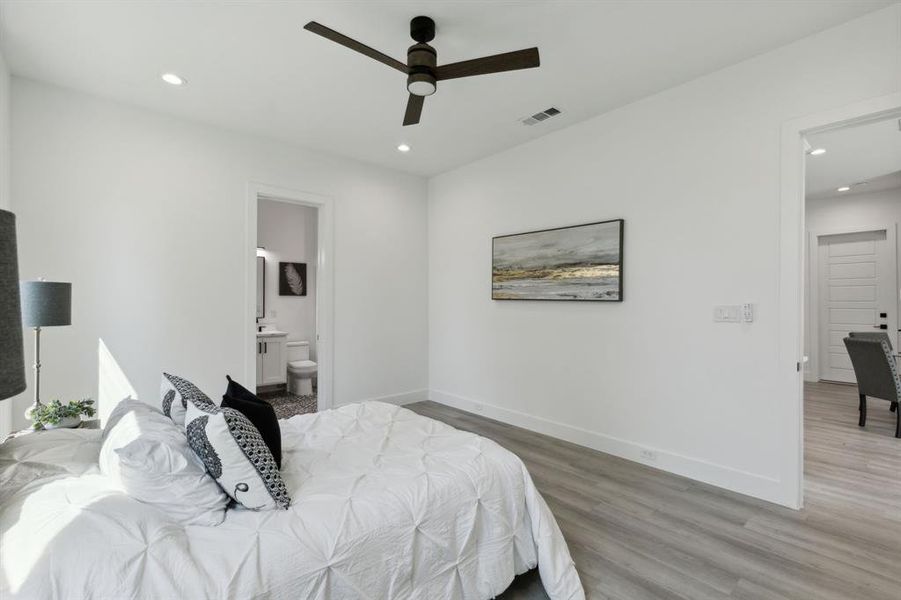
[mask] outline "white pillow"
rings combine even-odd
[[[138,400],[128,399],[122,401],[110,415],[99,457],[100,469],[131,497],[160,509],[173,520],[183,525],[218,525],[224,520],[228,497],[210,476],[189,446],[182,430],[169,418],[153,407]]]
[[[113,409],[110,414],[105,420],[102,431],[101,442],[105,441],[114,427],[128,411],[129,407],[129,403],[135,400],[129,396],[129,397],[122,399]]]
[[[231,498],[249,509],[262,510],[279,508],[288,509],[290,498],[272,454],[256,427],[239,411],[229,408],[220,408],[198,390],[188,396],[185,423],[185,431],[190,446],[205,465],[208,471]]]

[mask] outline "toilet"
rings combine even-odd
[[[304,396],[313,394],[312,380],[317,372],[317,363],[310,359],[310,349],[308,341],[287,342],[287,385],[289,393]]]

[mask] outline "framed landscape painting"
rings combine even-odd
[[[585,301],[623,301],[623,245],[624,219],[606,221],[495,237],[492,241],[492,300],[562,300]]]

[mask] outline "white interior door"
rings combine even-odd
[[[889,236],[886,230],[821,236],[818,245],[819,376],[821,380],[857,383],[843,340],[852,331],[877,331],[882,328],[893,338],[898,328],[898,292],[896,284],[896,254],[893,235]]]

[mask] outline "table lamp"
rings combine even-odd
[[[25,390],[24,363],[18,273],[15,216],[11,212],[0,210],[0,400],[7,399],[20,393]]]
[[[34,366],[35,376],[33,409],[40,406],[40,336],[42,327],[57,326],[66,326],[71,324],[71,283],[39,280],[21,282],[22,322],[26,327],[33,327],[35,335],[35,361]]]

